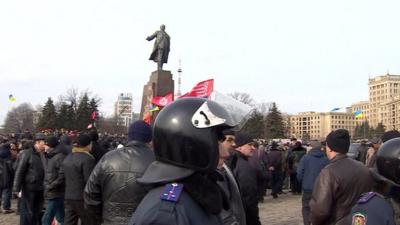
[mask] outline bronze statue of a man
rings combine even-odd
[[[162,69],[163,63],[167,63],[168,61],[168,57],[170,49],[170,39],[169,35],[165,32],[165,25],[161,25],[159,31],[157,31],[152,35],[147,37],[146,40],[150,41],[156,38],[154,45],[154,47],[150,57],[149,60],[154,60],[152,61],[157,62],[157,67],[160,72]]]

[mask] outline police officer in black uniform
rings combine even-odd
[[[138,181],[145,184],[150,184],[154,187],[145,197],[137,208],[130,221],[130,225],[158,224],[195,225],[216,225],[222,224],[219,215],[223,208],[229,207],[223,193],[217,183],[221,175],[216,172],[219,156],[218,141],[224,139],[222,131],[236,126],[231,116],[223,107],[216,102],[200,98],[183,98],[172,103],[161,110],[156,119],[153,131],[153,144],[156,161],[152,163]]]
[[[377,152],[376,167],[370,169],[375,181],[374,191],[363,194],[356,204],[352,209],[352,213],[350,215],[349,221],[352,221],[347,224],[358,225],[396,225],[394,208],[399,206],[398,198],[390,198],[390,190],[393,186],[397,187],[400,186],[400,138],[395,138],[384,143]],[[399,195],[400,193],[394,193],[395,195]]]

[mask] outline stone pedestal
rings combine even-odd
[[[160,70],[162,71],[155,71],[151,73],[150,79],[146,85],[144,85],[142,97],[142,101],[140,115],[141,120],[147,111],[148,112],[152,105],[151,104],[151,99],[156,96],[164,96],[168,93],[170,92],[174,93],[174,81],[172,78],[172,73],[169,71]],[[152,124],[153,122],[158,112],[153,112],[152,115]]]

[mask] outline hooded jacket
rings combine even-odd
[[[328,163],[328,159],[324,153],[319,149],[312,149],[301,159],[297,169],[297,178],[299,182],[302,182],[302,188],[304,192],[312,192],[316,178],[317,178],[320,172]]]

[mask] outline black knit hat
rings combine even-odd
[[[338,129],[329,133],[326,139],[327,146],[333,151],[340,153],[345,154],[347,153],[350,145],[350,136],[348,131],[344,129]]]
[[[152,130],[151,126],[142,120],[137,120],[129,126],[128,133],[128,141],[134,141],[132,140],[139,141],[145,143],[147,143],[151,141],[152,139]]]
[[[76,144],[77,142],[78,147],[84,147],[88,146],[91,142],[91,140],[89,136],[90,135],[84,134],[79,134],[76,139]]]
[[[236,143],[235,147],[240,147],[246,144],[252,143],[254,142],[251,136],[245,133],[238,133],[237,135],[236,133],[235,140],[235,145]]]
[[[48,136],[47,138],[46,136],[45,143],[46,145],[52,148],[55,148],[59,143],[58,138],[54,136]]]

